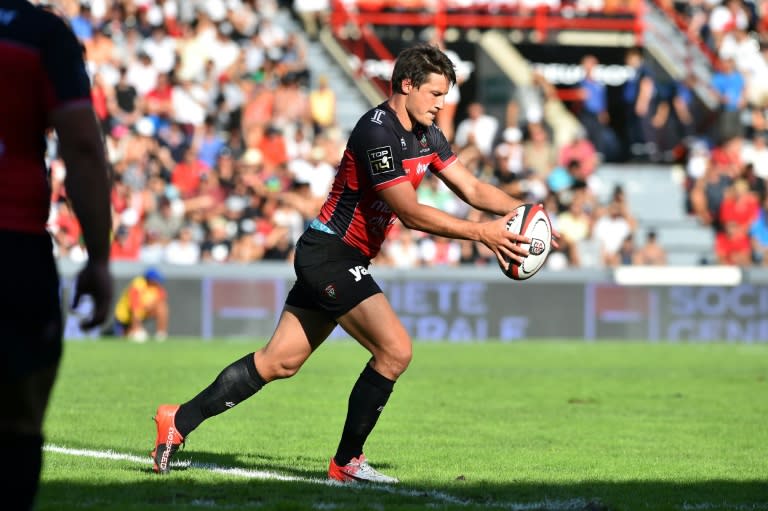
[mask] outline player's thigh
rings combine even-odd
[[[316,348],[317,349],[336,327],[336,322],[326,314],[318,310],[300,308],[287,304],[282,312],[276,328],[268,343],[256,354],[256,366],[259,373],[266,381],[289,377],[295,374]]]
[[[13,380],[0,380],[0,434],[11,433],[30,435],[38,435],[42,433],[42,425],[49,401],[51,391],[56,378],[58,367],[58,363],[51,366],[33,371]]]
[[[0,246],[13,247],[0,253],[0,266],[6,270],[0,273],[0,380],[0,430],[39,434],[43,417],[61,356],[63,324],[59,291],[59,281],[55,262],[53,258],[50,237],[0,231]]]
[[[373,367],[381,374],[391,379],[396,379],[405,371],[412,358],[412,345],[411,338],[383,292],[371,295],[337,319],[339,325],[369,351],[373,356]]]

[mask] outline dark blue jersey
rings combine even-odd
[[[437,173],[454,162],[456,157],[444,135],[434,124],[428,127],[416,124],[410,132],[402,126],[395,113],[387,103],[383,103],[362,116],[351,133],[330,193],[320,212],[319,220],[348,244],[358,249],[369,258],[376,257],[387,234],[395,220],[395,215],[377,192],[398,183],[410,182],[415,189],[419,186],[427,170]]]
[[[50,12],[36,7],[24,0],[3,0],[0,4],[0,229],[43,234],[49,213],[50,191],[44,159],[46,131],[49,127],[49,114],[57,109],[91,101],[89,80],[84,64],[81,46],[70,29],[62,19]]]

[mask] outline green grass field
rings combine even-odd
[[[156,432],[151,417],[158,403],[186,401],[204,387],[231,361],[259,347],[261,343],[176,341],[138,345],[112,341],[68,342],[47,420],[45,461],[38,510],[90,509],[95,510],[238,509],[385,510],[448,509],[568,510],[597,509],[768,510],[768,345],[545,342],[466,344],[416,343],[413,364],[399,382],[365,450],[373,465],[402,479],[397,486],[335,486],[324,481],[328,458],[334,453],[343,423],[348,393],[366,361],[366,352],[352,341],[334,341],[322,347],[293,380],[275,382],[238,407],[208,421],[190,435],[176,459],[190,463],[165,477],[152,473],[149,455]]]

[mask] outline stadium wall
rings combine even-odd
[[[615,270],[567,270],[555,272],[544,271],[527,282],[513,282],[502,276],[497,268],[424,268],[410,271],[376,267],[372,271],[413,337],[419,341],[482,342],[489,341],[512,342],[523,339],[644,340],[651,342],[719,342],[768,343],[768,270],[710,266],[706,267],[626,267]],[[171,312],[169,335],[206,339],[237,338],[262,340],[271,334],[294,277],[292,267],[284,263],[264,264],[248,266],[228,265],[175,266],[159,267],[166,274]],[[123,263],[114,265],[117,292],[133,277],[143,272],[144,266]],[[71,294],[76,265],[61,263],[62,291],[66,304]],[[83,333],[77,326],[77,317],[70,313],[67,324],[67,339],[80,339],[98,336],[97,332]],[[332,336],[341,338],[346,335],[338,329]]]

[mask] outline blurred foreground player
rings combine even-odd
[[[456,76],[450,59],[436,47],[420,46],[404,50],[396,61],[391,82],[393,91],[388,100],[363,115],[351,134],[331,191],[319,214],[297,243],[294,265],[297,281],[289,293],[277,327],[268,343],[256,353],[250,353],[226,367],[210,385],[185,404],[159,406],[156,413],[157,435],[152,455],[155,472],[169,472],[171,457],[188,435],[206,419],[223,412],[255,394],[268,382],[293,376],[338,324],[372,354],[350,393],[346,420],[338,448],[329,463],[328,478],[340,481],[398,482],[396,478],[378,472],[368,464],[362,449],[401,374],[407,369],[412,357],[411,338],[368,269],[397,216],[406,227],[444,237],[482,242],[495,254],[501,266],[506,267],[508,258],[519,262],[528,253],[515,242],[529,243],[528,238],[508,232],[505,226],[519,202],[496,187],[479,181],[457,158],[434,121]],[[416,189],[429,169],[463,200],[478,209],[504,216],[488,222],[465,221],[417,201]]]
[[[44,157],[46,130],[54,128],[59,138],[59,150],[67,169],[65,184],[69,200],[81,224],[89,258],[77,277],[74,305],[86,294],[93,298],[93,314],[81,324],[85,330],[102,323],[108,316],[112,287],[108,261],[110,220],[108,172],[100,129],[91,104],[90,86],[79,43],[67,25],[58,17],[23,0],[3,0],[0,4],[0,248],[0,365],[0,449],[13,465],[0,480],[1,508],[8,510],[27,510],[34,506],[42,464],[43,422],[62,353],[62,312],[59,297],[59,282],[51,238],[46,229],[51,194]]]

